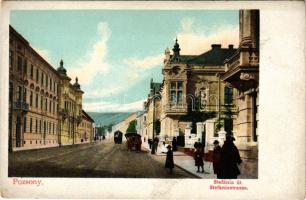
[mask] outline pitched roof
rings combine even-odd
[[[182,62],[187,62],[187,61],[196,57],[198,56],[196,55],[180,55],[179,57],[179,61]],[[171,59],[173,56],[174,55],[170,55],[170,61]]]
[[[190,59],[186,62],[189,64],[194,64],[209,65],[214,66],[219,65],[223,65],[225,60],[226,59],[230,57],[235,53],[237,49],[232,48],[232,46],[228,48],[221,48],[221,45],[212,45],[212,49],[200,55]]]
[[[96,122],[83,110],[82,109],[82,114],[83,114],[85,118],[93,123]]]

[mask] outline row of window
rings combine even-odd
[[[24,132],[40,134],[53,134],[53,135],[57,134],[57,123],[52,122],[38,119],[35,119],[31,117],[27,121],[27,117],[24,117],[24,125],[25,129]],[[27,124],[28,122],[29,124],[29,125]]]
[[[45,143],[41,140],[27,140],[29,141],[24,140],[24,144],[28,144],[26,143],[31,144],[42,144]],[[55,140],[46,140],[46,144],[57,144],[57,141]]]
[[[174,81],[170,83],[170,105],[175,106],[182,105],[183,103],[183,82],[181,81]],[[224,103],[225,105],[229,105],[233,103],[233,88],[227,87],[225,87],[224,90]],[[201,98],[201,104],[206,104],[206,100],[205,99],[209,96],[205,93],[201,93],[199,98]]]
[[[45,73],[42,71],[37,67],[33,66],[33,64],[30,65],[29,70],[28,69],[28,63],[27,59],[19,55],[17,55],[17,68],[18,72],[22,72],[28,75],[33,80],[45,87],[49,90],[55,93],[56,91],[57,93],[57,85],[56,81],[55,81]],[[11,69],[14,65],[14,53],[11,49],[9,55],[10,56],[9,61]]]
[[[53,100],[43,96],[44,95],[39,95],[39,93],[34,92],[30,90],[29,100],[27,100],[28,89],[27,91],[27,89],[22,87],[23,86],[17,86],[16,91],[16,97],[17,101],[21,101],[22,100],[25,102],[29,103],[30,107],[40,108],[40,109],[50,113],[54,114],[57,112],[58,108],[58,104],[57,102]],[[13,89],[10,84],[10,93],[9,98],[10,96],[10,102],[12,102],[12,97],[11,93]]]
[[[71,101],[65,100],[64,102],[64,106],[65,110],[68,110],[70,112],[75,112],[76,108],[76,104],[75,103]]]
[[[39,95],[38,93],[31,91],[30,92],[29,103],[30,107],[40,108],[40,109],[53,114],[57,113],[58,107],[58,103],[55,101],[51,99],[49,99],[43,96],[44,95]]]

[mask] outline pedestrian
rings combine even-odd
[[[213,157],[213,166],[214,174],[216,174],[218,179],[222,178],[221,177],[221,171],[220,167],[221,168],[220,164],[221,148],[219,144],[219,142],[220,141],[216,140],[212,143],[214,144]]]
[[[137,142],[136,149],[137,151],[141,151],[141,146],[142,142],[141,137],[140,135],[137,135]]]
[[[237,177],[240,173],[240,171],[238,167],[239,164],[241,164],[242,160],[241,160],[239,152],[237,148],[233,142],[233,140],[232,136],[228,134],[226,137],[226,139],[221,149],[220,161],[221,167],[221,172],[220,174],[222,179],[237,179]]]
[[[200,172],[200,167],[202,170],[201,172],[204,173],[204,164],[203,157],[204,155],[201,149],[202,148],[198,146],[195,152],[194,157],[195,162],[195,166],[197,166],[197,172]]]
[[[197,143],[197,147],[199,147],[202,151],[204,154],[204,146],[201,142],[201,139],[199,138]]]
[[[198,142],[195,142],[194,145],[195,150],[196,150],[198,146]]]
[[[152,143],[153,143],[152,139],[148,139],[149,148],[152,149]]]
[[[168,149],[166,157],[165,168],[169,168],[170,171],[168,172],[171,174],[173,173],[174,163],[173,157],[173,153],[171,145],[168,145],[167,148]]]
[[[157,154],[157,150],[159,142],[159,138],[157,137],[154,138],[153,146],[155,150],[154,150]]]
[[[157,147],[158,143],[156,138],[154,138],[153,141],[152,147],[151,154],[155,154],[157,151]]]
[[[176,137],[173,137],[172,143],[173,151],[177,151],[177,142]]]

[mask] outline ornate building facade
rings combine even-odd
[[[63,76],[63,71],[54,69],[51,65],[32,48],[27,40],[17,32],[14,28],[10,26],[9,61],[9,151],[57,146],[64,140],[66,145],[70,143],[66,138],[62,139],[61,132],[63,127],[61,125],[62,121],[61,108],[67,108],[68,116],[79,116],[75,113],[81,113],[82,105],[82,92],[77,82],[73,85],[67,83],[70,78]],[[67,99],[73,99],[74,104],[68,103]],[[76,124],[78,122],[75,118]]]
[[[82,121],[82,96],[84,92],[80,89],[80,85],[78,83],[78,79],[77,77],[74,84],[70,83],[71,79],[67,74],[63,61],[61,59],[60,66],[57,70],[60,76],[59,92],[59,122],[60,126],[59,131],[59,145],[66,145],[75,144],[78,139],[77,136],[79,126]]]
[[[258,120],[259,90],[259,10],[240,10],[239,17],[240,21],[239,25],[240,29],[239,42],[240,42],[239,47],[235,54],[225,61],[225,73],[222,74],[221,79],[228,83],[239,91],[235,97],[237,106],[237,118],[234,130],[234,135],[236,139],[236,143],[241,155],[244,160],[242,167],[245,172],[257,177],[258,163],[258,131],[257,133]]]
[[[227,112],[235,112],[235,105],[232,100],[232,96],[236,91],[232,88],[225,85],[217,75],[224,70],[224,60],[236,51],[231,44],[228,48],[223,48],[218,44],[213,44],[210,50],[200,55],[181,55],[179,45],[177,39],[173,49],[173,56],[167,48],[165,54],[164,66],[162,70],[164,76],[164,80],[162,88],[160,92],[162,98],[161,115],[161,136],[167,136],[171,137],[186,134],[186,129],[190,129],[188,137],[195,137],[194,140],[196,141],[200,140],[207,143],[209,139],[215,136],[218,129],[217,124],[223,125],[227,131],[232,131],[232,127],[234,116],[227,116]],[[214,127],[213,132],[206,129],[204,123],[206,123],[209,118]]]

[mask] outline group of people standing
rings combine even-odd
[[[241,164],[242,160],[241,160],[239,152],[237,148],[233,142],[235,140],[232,136],[228,134],[224,143],[222,147],[219,145],[219,141],[215,140],[213,144],[214,146],[213,154],[212,158],[214,174],[216,174],[218,179],[236,179],[240,172],[238,165]],[[196,150],[194,154],[195,166],[197,166],[197,172],[200,172],[200,168],[201,168],[201,172],[204,173],[204,147],[200,142],[196,142],[194,146]]]
[[[212,154],[212,159],[214,174],[216,174],[218,179],[237,179],[237,176],[241,173],[238,167],[242,162],[239,152],[237,148],[234,143],[235,138],[228,134],[224,143],[221,148],[220,144],[219,146],[219,141],[215,140],[213,143],[214,147]],[[199,141],[194,144],[195,151],[194,154],[195,166],[197,166],[197,172],[204,173],[204,145]],[[169,168],[169,173],[172,174],[174,166],[173,151],[177,151],[176,142],[176,138],[173,138],[172,147],[170,144],[166,146],[167,150],[166,160],[165,164],[165,168]],[[152,152],[156,153],[159,140],[158,138],[153,140],[152,148]]]
[[[237,179],[237,177],[240,173],[240,171],[238,167],[242,162],[239,152],[237,148],[234,143],[235,139],[235,138],[230,135],[227,135],[224,143],[222,147],[219,146],[219,142],[218,141],[214,141],[213,162],[213,166],[214,172],[217,176],[218,179]]]

